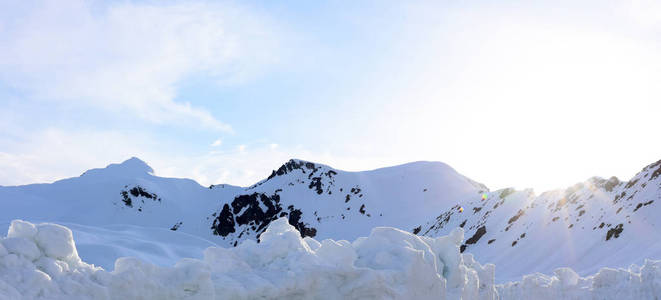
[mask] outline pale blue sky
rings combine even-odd
[[[202,184],[223,183],[250,185],[291,157],[321,162],[344,170],[362,170],[419,160],[444,161],[464,174],[495,189],[511,186],[541,190],[566,186],[595,175],[628,178],[648,163],[661,159],[661,140],[657,139],[661,109],[661,5],[654,1],[443,1],[287,1],[184,1],[180,2],[124,1],[8,1],[0,2],[0,129],[0,185],[49,182],[134,156],[145,159],[159,175],[194,178]]]

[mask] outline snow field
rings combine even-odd
[[[394,228],[382,227],[374,228],[368,237],[361,237],[352,242],[328,239],[320,241],[307,237],[302,239],[299,233],[284,217],[273,222],[260,237],[260,243],[248,240],[234,248],[209,247],[204,252],[203,259],[182,259],[171,267],[162,267],[131,257],[117,258],[113,272],[83,262],[78,255],[71,230],[64,226],[46,223],[36,225],[15,219],[11,224],[6,237],[0,239],[0,299],[293,299],[653,299],[661,296],[661,261],[646,261],[642,268],[634,265],[627,269],[603,269],[593,276],[581,277],[569,268],[558,268],[553,276],[539,274],[525,275],[522,281],[494,286],[495,266],[491,264],[481,265],[469,254],[460,254],[459,247],[463,240],[463,230],[458,228],[448,235],[435,238],[421,237]]]

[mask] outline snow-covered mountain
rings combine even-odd
[[[456,227],[464,227],[466,240],[461,249],[466,253],[473,253],[482,264],[492,262],[500,266],[496,281],[519,279],[521,275],[536,272],[551,273],[556,267],[573,267],[583,276],[594,273],[602,266],[623,267],[633,263],[642,264],[644,258],[661,259],[660,232],[655,228],[661,185],[661,161],[647,167],[628,182],[593,178],[564,190],[550,191],[537,196],[530,190],[517,191],[510,189],[491,191],[485,186],[460,174],[447,165],[439,162],[418,162],[364,172],[347,172],[312,162],[290,160],[275,170],[265,179],[247,188],[222,184],[204,187],[192,180],[157,177],[147,164],[135,157],[125,162],[87,171],[79,177],[66,179],[51,183],[0,188],[0,223],[16,219],[62,223],[73,229],[80,247],[98,250],[100,243],[94,241],[94,232],[120,229],[123,233],[130,232],[137,242],[156,231],[161,235],[172,235],[172,240],[191,240],[197,236],[201,248],[214,244],[227,247],[235,246],[246,240],[257,240],[272,221],[284,216],[304,236],[350,240],[369,235],[373,227],[388,226],[407,229],[416,234],[432,237],[447,235]],[[130,253],[112,250],[109,257]],[[163,251],[165,257],[182,257]],[[80,255],[88,261],[99,263],[86,258],[84,249]]]
[[[461,250],[472,253],[482,261],[508,267],[498,271],[499,281],[520,279],[521,275],[534,272],[551,273],[555,268],[569,266],[577,270],[582,275],[594,273],[602,267],[628,267],[631,263],[643,264],[645,258],[661,258],[661,211],[659,205],[661,201],[661,160],[645,167],[629,181],[622,181],[612,176],[609,180],[594,177],[563,190],[548,191],[537,196],[530,190],[517,191],[510,188],[485,193],[481,196],[475,196],[441,212],[436,217],[415,228],[419,235],[434,236],[444,234],[457,227],[462,227],[466,232],[466,240]]]
[[[89,170],[79,177],[62,180],[49,184],[39,184],[11,187],[0,187],[0,198],[4,208],[0,213],[0,222],[18,218],[37,221],[56,221],[88,225],[130,224],[151,227],[167,228],[203,237],[225,246],[235,245],[246,239],[256,239],[271,221],[284,216],[306,237],[351,239],[367,235],[375,226],[395,226],[401,228],[409,228],[456,204],[458,199],[469,198],[487,190],[484,186],[461,175],[445,164],[432,162],[420,162],[363,172],[346,172],[323,165],[297,160],[290,160],[276,170],[263,181],[246,188],[222,184],[203,187],[191,180],[157,177],[147,164],[135,157],[120,164],[112,164],[105,168]]]

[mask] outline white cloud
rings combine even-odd
[[[222,145],[222,140],[220,139],[218,139],[214,141],[211,145],[213,147],[218,147]]]
[[[239,145],[238,144],[237,149],[239,152],[244,152],[246,149],[246,145]]]
[[[278,144],[273,143],[272,142],[269,146],[271,150],[276,150],[274,149],[278,148]]]
[[[96,1],[75,0],[71,1],[4,2],[0,7],[0,80],[39,99],[91,105],[116,113],[130,113],[142,119],[159,124],[171,123],[228,132],[233,129],[203,109],[186,102],[175,101],[177,83],[189,76],[200,74],[222,81],[236,82],[253,74],[274,60],[277,45],[272,29],[274,24],[267,24],[266,18],[227,3],[185,2],[169,2],[165,4],[121,2],[107,4]]]

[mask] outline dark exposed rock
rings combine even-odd
[[[280,197],[277,193],[271,196],[264,194],[252,193],[254,194],[242,195],[235,197],[231,204],[237,225],[246,225],[251,223],[257,226],[256,231],[261,232],[271,221],[275,220],[282,209],[280,206]],[[260,203],[268,209],[264,212],[260,206]],[[239,216],[238,214],[242,212]]]
[[[355,188],[354,186],[351,190],[351,194],[352,193],[356,195],[358,195],[361,191],[361,190],[357,185]]]
[[[316,235],[316,229],[301,221],[302,212],[298,209],[295,209],[290,212],[288,221],[290,225],[294,226],[299,232],[302,238],[307,236],[311,237],[315,237]]]
[[[302,237],[307,236],[315,237],[316,233],[316,229],[301,221],[302,212],[294,207],[293,205],[289,205],[286,212],[282,207],[280,203],[280,197],[277,193],[270,196],[262,193],[255,193],[236,196],[230,204],[225,204],[222,210],[214,220],[212,226],[213,234],[226,237],[231,233],[237,232],[235,228],[242,225],[249,226],[250,230],[256,233],[259,237],[270,223],[279,217],[284,217],[288,216],[288,222],[298,230]],[[243,236],[243,231],[239,237]]]
[[[561,198],[563,199],[558,200],[558,202],[556,202],[556,206],[554,210],[554,212],[558,211],[567,204],[568,201],[566,197]]]
[[[315,190],[317,194],[322,194],[323,192],[321,177],[313,177],[308,187],[309,189],[313,189]]]
[[[633,187],[639,180],[640,179],[635,179],[630,181],[625,185],[625,189],[626,187],[627,189]]]
[[[466,224],[467,220],[464,220],[459,226],[462,228],[464,228],[465,224]]]
[[[419,226],[413,229],[413,234],[417,235],[421,230],[421,226]]]
[[[650,180],[654,179],[661,175],[661,160],[660,160],[655,163],[647,167],[652,168],[654,168],[659,167],[651,174],[650,179]]]
[[[170,229],[170,230],[175,231],[179,229],[179,227],[184,223],[182,222],[177,222],[179,223],[175,223]]]
[[[649,201],[648,201],[644,203],[638,203],[636,207],[636,208],[632,211],[635,212],[642,207],[645,206],[652,204],[654,201],[655,200],[651,200]]]
[[[305,172],[305,168],[311,170],[315,170],[315,168],[314,164],[309,162],[305,163],[301,161],[297,161],[292,159],[286,163],[281,166],[278,170],[274,170],[271,175],[266,179],[269,180],[275,177],[276,176],[281,176],[293,171],[294,170],[302,170],[304,174]]]
[[[492,239],[488,241],[488,244],[494,243],[493,242],[497,239]]]
[[[135,198],[141,197],[140,202],[145,204],[144,198],[149,199],[156,201],[161,202],[161,198],[155,193],[150,193],[145,189],[139,186],[136,186],[127,190],[127,189],[122,190],[120,193],[122,197],[121,201],[128,207],[133,207]],[[142,211],[141,206],[137,211]],[[127,188],[129,186],[124,187]]]
[[[468,239],[465,243],[468,244],[474,244],[487,232],[485,226],[480,226],[476,231],[473,236]]]
[[[503,199],[508,196],[514,193],[515,191],[515,189],[511,188],[506,188],[499,194],[499,198]]]
[[[235,222],[229,205],[225,204],[222,209],[217,218],[214,219],[213,224],[211,228],[214,235],[219,235],[225,237],[231,233],[235,232]]]
[[[365,206],[363,203],[359,209],[359,212],[364,215],[366,211],[365,210]]]
[[[622,233],[623,229],[623,224],[621,223],[616,226],[608,230],[606,237],[606,241],[610,240],[612,238],[618,238],[621,233]]]
[[[348,203],[350,200],[350,196],[348,193],[345,198],[345,203]]]
[[[508,224],[510,224],[516,221],[523,215],[524,215],[524,211],[520,209],[515,216],[512,217],[508,220]]]
[[[500,202],[496,203],[493,207],[493,209],[495,209],[501,204],[503,203]]]
[[[626,192],[622,191],[624,192],[619,193],[621,194],[616,195],[613,201],[613,202],[615,205],[618,201],[626,196]]]
[[[126,206],[130,207],[134,206],[132,204],[132,199],[128,196],[128,192],[126,191],[121,191],[122,199],[122,200]]]
[[[146,190],[139,186],[136,186],[129,190],[130,194],[134,196],[135,197],[144,197],[149,199],[153,199],[159,201],[160,201],[160,198],[154,193],[148,193]]]
[[[609,178],[609,179],[603,186],[606,191],[611,192],[613,191],[613,188],[620,184],[620,182],[618,178],[614,176],[613,176]]]

